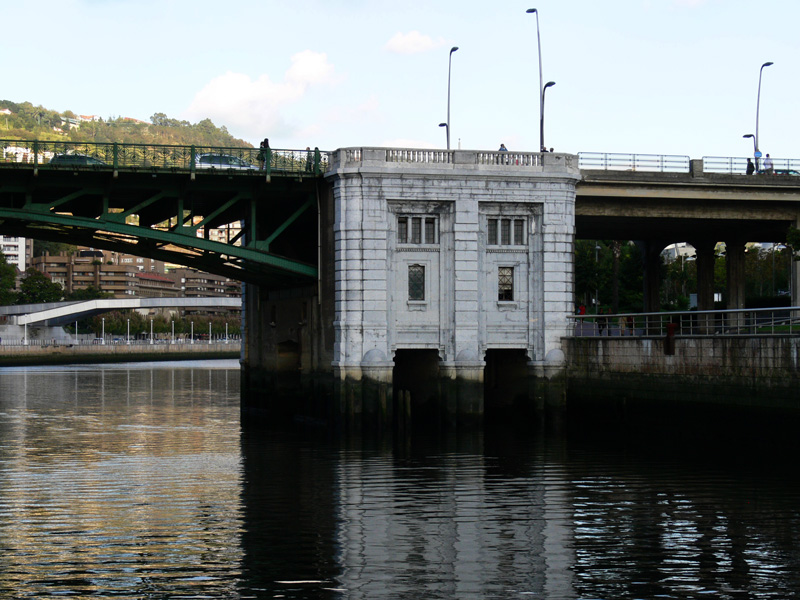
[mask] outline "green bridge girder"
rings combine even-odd
[[[317,205],[328,155],[317,151],[270,150],[260,155],[260,149],[77,143],[0,140],[0,233],[106,249],[172,262],[271,288],[290,287],[311,282],[317,278]],[[209,230],[242,223],[241,232],[223,242],[209,239]],[[210,168],[199,161],[201,157],[235,157],[235,167],[223,162]]]

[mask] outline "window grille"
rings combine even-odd
[[[514,267],[499,267],[498,272],[498,301],[514,301]]]
[[[409,265],[408,270],[408,288],[409,300],[414,301],[425,301],[425,267],[422,265]]]

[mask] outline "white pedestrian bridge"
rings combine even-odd
[[[176,308],[174,309],[212,308],[242,309],[242,298],[151,298],[97,299],[85,301],[72,301],[0,307],[0,319],[5,318],[7,324],[55,326],[61,325],[98,314],[118,310],[133,309]]]

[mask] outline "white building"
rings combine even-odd
[[[17,267],[23,273],[28,265],[26,249],[28,244],[26,238],[0,235],[0,250],[5,256],[8,263]]]

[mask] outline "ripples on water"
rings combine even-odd
[[[374,440],[363,437],[334,438],[322,430],[295,432],[240,426],[237,362],[50,368],[0,369],[0,597],[239,598],[542,598],[552,599],[635,598],[792,598],[800,587],[800,507],[795,456],[740,451],[750,440],[711,452],[706,445],[587,437],[538,431],[522,436],[503,431],[434,437],[417,432],[411,438]]]

